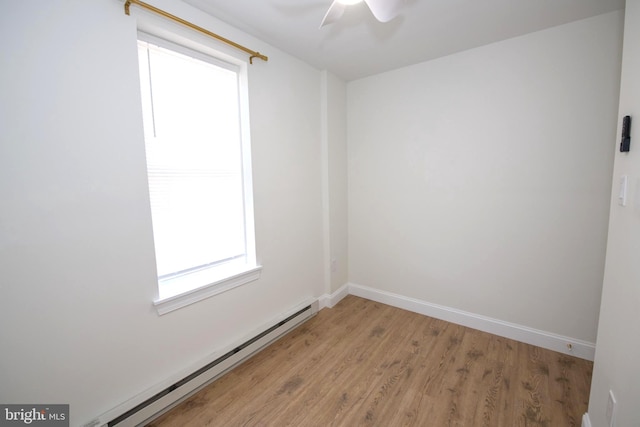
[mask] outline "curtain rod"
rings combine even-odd
[[[253,59],[258,58],[265,61],[268,61],[268,57],[256,51],[254,51],[221,36],[205,29],[185,20],[139,0],[126,0],[124,6],[125,14],[130,16],[130,5],[134,4],[158,14],[188,27],[218,40],[224,43],[232,46],[249,54],[250,55],[249,60],[250,64],[253,64]]]

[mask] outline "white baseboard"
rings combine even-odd
[[[586,413],[583,415],[581,427],[590,427],[592,426],[590,420],[588,413]]]
[[[225,347],[196,363],[165,379],[157,384],[124,402],[83,425],[83,427],[107,427],[111,421],[134,409],[143,405],[150,399],[165,391],[169,386],[174,385],[234,350],[233,355],[210,370],[195,378],[189,383],[178,387],[153,403],[149,404],[149,409],[143,408],[118,424],[124,426],[145,425],[147,420],[172,408],[183,400],[211,382],[300,324],[315,315],[319,310],[317,301],[310,299],[275,317],[241,338],[233,344]],[[236,347],[249,343],[240,351],[235,352]],[[263,333],[271,330],[267,335]],[[262,333],[262,337],[256,340]],[[306,310],[309,305],[310,309]]]
[[[331,294],[325,294],[319,297],[318,301],[319,305],[319,309],[328,308],[332,308],[342,299],[349,294],[349,285],[345,284],[337,290]]]
[[[417,313],[447,321],[507,338],[588,360],[593,361],[595,354],[595,344],[588,342],[503,321],[448,307],[430,303],[420,300],[360,285],[349,283],[347,287],[350,294]]]

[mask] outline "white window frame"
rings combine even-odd
[[[236,71],[239,79],[240,130],[241,144],[245,235],[246,245],[246,256],[242,262],[232,262],[213,266],[175,277],[158,280],[158,295],[153,303],[160,316],[167,313],[259,279],[262,267],[257,263],[256,253],[253,199],[253,189],[249,119],[248,78],[247,63],[207,47],[192,43],[176,43],[138,30],[138,39],[168,49]]]

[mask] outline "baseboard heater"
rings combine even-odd
[[[315,302],[298,311],[223,355],[133,407],[116,416],[112,415],[113,411],[102,416],[84,425],[84,427],[126,427],[143,426],[168,411],[229,371],[277,339],[317,313],[319,304]]]

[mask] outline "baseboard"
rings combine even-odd
[[[331,294],[325,294],[319,297],[318,301],[319,305],[319,309],[328,308],[332,308],[342,299],[349,294],[349,284],[345,284],[337,290]]]
[[[588,413],[585,413],[582,418],[582,422],[581,427],[590,427],[592,426],[590,420]]]
[[[348,283],[348,293],[357,296],[428,316],[458,324],[518,341],[588,360],[593,361],[595,354],[595,344],[588,342],[535,329],[444,306],[430,303],[420,300],[360,285]]]
[[[115,425],[126,427],[144,425],[150,420],[169,410],[213,381],[297,326],[315,315],[319,309],[317,300],[309,300],[272,319],[239,340],[234,344],[223,349],[179,372],[85,424],[82,427],[105,427]]]

